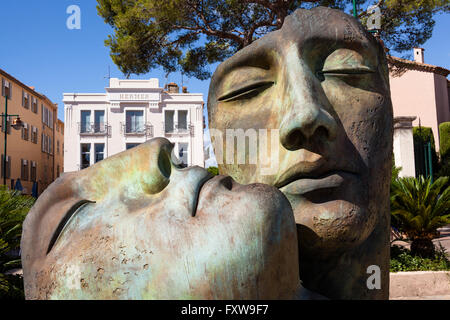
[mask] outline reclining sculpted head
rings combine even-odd
[[[196,167],[181,169],[171,158],[172,143],[163,138],[156,138],[137,147],[106,159],[80,172],[68,173],[55,181],[40,197],[26,219],[21,243],[26,297],[30,299],[282,299],[303,297],[310,292],[301,288],[300,277],[307,288],[331,298],[387,298],[388,248],[388,199],[392,141],[392,114],[386,65],[382,46],[352,18],[337,10],[318,8],[313,10],[298,10],[286,19],[282,29],[268,34],[237,53],[218,67],[211,82],[208,105],[210,127],[225,133],[227,129],[267,129],[279,134],[278,140],[270,144],[270,159],[267,163],[243,164],[226,163],[219,166],[221,173],[229,176],[210,177],[206,170]],[[368,265],[377,265],[382,269],[381,290],[369,290],[366,285]],[[216,150],[219,141],[226,143],[225,134],[223,140],[213,137]],[[267,165],[273,169],[269,174],[261,169]]]
[[[209,126],[219,165],[219,173],[232,176],[237,182],[245,184],[258,182],[274,186],[283,192],[291,203],[297,224],[300,253],[300,276],[306,286],[330,297],[386,297],[387,291],[388,258],[389,192],[392,146],[392,115],[387,66],[382,45],[353,18],[338,10],[320,7],[312,10],[299,10],[287,17],[282,28],[267,35],[241,50],[218,67],[212,78],[208,99]],[[268,143],[272,157],[265,156],[266,151],[259,148],[256,164],[250,164],[251,151],[234,144],[234,137],[241,128],[241,139],[247,134],[249,143],[256,135],[264,149],[260,134],[270,140],[269,134],[278,133],[278,138]],[[383,290],[369,290],[366,285],[368,265],[378,265],[383,273]],[[241,153],[247,153],[246,163],[238,162]]]
[[[111,157],[79,172],[67,173],[53,183],[39,198],[26,219],[21,243],[26,299],[288,299],[301,295],[298,271],[295,223],[290,205],[281,192],[270,186],[259,184],[244,186],[225,176],[211,177],[205,169],[198,167],[180,168],[170,160],[173,146],[166,138],[155,138],[135,148]]]

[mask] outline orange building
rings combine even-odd
[[[64,171],[64,166],[63,168],[64,162],[64,122],[59,119],[57,119],[55,126],[55,165],[54,170],[55,168],[54,174],[55,172],[55,179],[59,177]]]
[[[1,69],[0,70],[1,86],[0,113],[4,114],[7,101],[9,115],[18,115],[23,122],[23,126],[18,130],[11,127],[11,123],[15,117],[10,117],[7,126],[6,177],[6,186],[14,188],[19,178],[23,189],[22,194],[32,194],[33,184],[37,190],[40,195],[44,189],[56,179],[59,173],[58,168],[62,168],[63,160],[63,154],[60,145],[59,154],[55,154],[57,150],[55,149],[56,141],[62,142],[64,132],[59,128],[64,127],[62,123],[57,117],[57,106],[44,95],[35,91],[33,87],[29,87]],[[4,127],[2,122],[2,129],[0,133],[1,175],[0,184],[4,183]]]

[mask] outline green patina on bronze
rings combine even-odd
[[[279,191],[272,187],[260,184],[241,186],[228,177],[220,176],[212,177],[205,169],[197,167],[181,169],[170,160],[172,145],[167,139],[155,138],[140,146],[107,159],[79,172],[65,174],[54,182],[38,200],[25,221],[22,242],[25,289],[27,299],[291,299],[305,293],[301,289],[298,272],[298,251],[294,217],[289,203]],[[80,199],[91,200],[78,208],[66,222],[64,217]],[[53,245],[49,245],[56,232],[58,236]],[[61,230],[57,231],[62,220],[66,226]]]
[[[268,34],[237,53],[218,67],[211,81],[208,105],[210,127],[224,132],[228,129],[280,129],[278,170],[272,175],[261,175],[261,163],[254,165],[222,164],[219,172],[230,176],[211,177],[206,170],[196,167],[181,169],[171,161],[172,144],[165,138],[155,138],[137,147],[106,159],[82,171],[64,174],[41,195],[25,220],[21,245],[26,299],[271,299],[316,298],[318,293],[330,298],[387,298],[389,263],[389,188],[392,147],[392,112],[386,63],[383,48],[355,19],[337,10],[319,8],[311,10],[298,10],[286,19],[282,29]],[[382,269],[381,290],[368,290],[366,268],[376,264]],[[316,182],[331,172],[335,172],[329,180]],[[309,290],[301,288],[300,279]]]
[[[208,97],[209,128],[223,132],[227,129],[279,129],[279,154],[276,173],[269,175],[260,174],[261,165],[227,163],[225,156],[218,172],[231,176],[241,184],[258,182],[278,187],[288,197],[293,209],[298,231],[300,277],[307,288],[330,298],[345,299],[387,299],[389,290],[389,188],[392,147],[392,107],[390,97],[388,73],[383,46],[353,18],[338,10],[320,7],[312,10],[298,10],[286,19],[282,28],[267,35],[241,50],[218,67],[213,76]],[[370,290],[367,286],[367,267],[375,264],[381,268],[381,290]],[[227,142],[224,134],[222,142],[212,136],[213,145],[220,143],[225,152]],[[318,183],[319,178],[335,173],[329,180]]]

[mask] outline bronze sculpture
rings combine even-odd
[[[286,19],[282,29],[268,34],[237,53],[218,67],[211,82],[208,103],[210,128],[225,131],[229,129],[280,129],[277,170],[274,174],[260,175],[257,164],[226,163],[219,165],[220,174],[230,175],[211,178],[205,170],[198,167],[179,169],[170,157],[171,145],[166,139],[158,138],[78,172],[66,174],[54,182],[38,200],[26,220],[22,240],[22,254],[26,295],[27,299],[272,299],[316,298],[300,285],[300,278],[306,288],[330,298],[386,299],[388,293],[389,249],[389,205],[388,200],[392,142],[392,112],[386,63],[382,46],[353,18],[337,10],[320,7],[312,10],[298,10]],[[381,268],[381,289],[369,289],[366,284],[370,264]],[[214,144],[227,142],[212,139]]]
[[[243,186],[224,176],[212,177],[205,169],[197,167],[179,168],[170,159],[172,145],[166,138],[155,138],[130,151],[123,152],[82,171],[67,174],[56,180],[38,200],[26,220],[22,241],[22,254],[26,299],[291,299],[303,294],[298,275],[296,231],[292,211],[286,198],[275,188],[260,184]]]
[[[278,171],[271,175],[260,175],[259,165],[228,163],[219,164],[219,173],[232,176],[237,182],[245,184],[259,182],[278,187],[286,196],[292,205],[297,225],[300,254],[300,277],[307,288],[331,298],[388,298],[389,256],[389,192],[392,146],[392,112],[387,65],[383,48],[356,20],[338,10],[320,7],[310,10],[298,10],[286,19],[282,28],[265,36],[237,53],[219,66],[212,78],[208,100],[209,127],[221,131],[233,128],[246,129],[279,129],[279,146]],[[372,290],[367,287],[367,268],[373,264],[381,268],[381,290]],[[224,136],[222,141],[213,141],[213,145],[228,143]]]

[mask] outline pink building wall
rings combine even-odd
[[[439,132],[438,127],[441,122],[450,121],[449,98],[447,80],[444,76],[429,72],[414,70],[407,70],[404,74],[399,77],[394,77],[390,76],[391,97],[393,105],[394,117],[409,116],[417,116],[416,120],[413,122],[413,126],[419,126],[419,117],[421,125],[432,128],[436,146],[436,151],[439,151]]]

